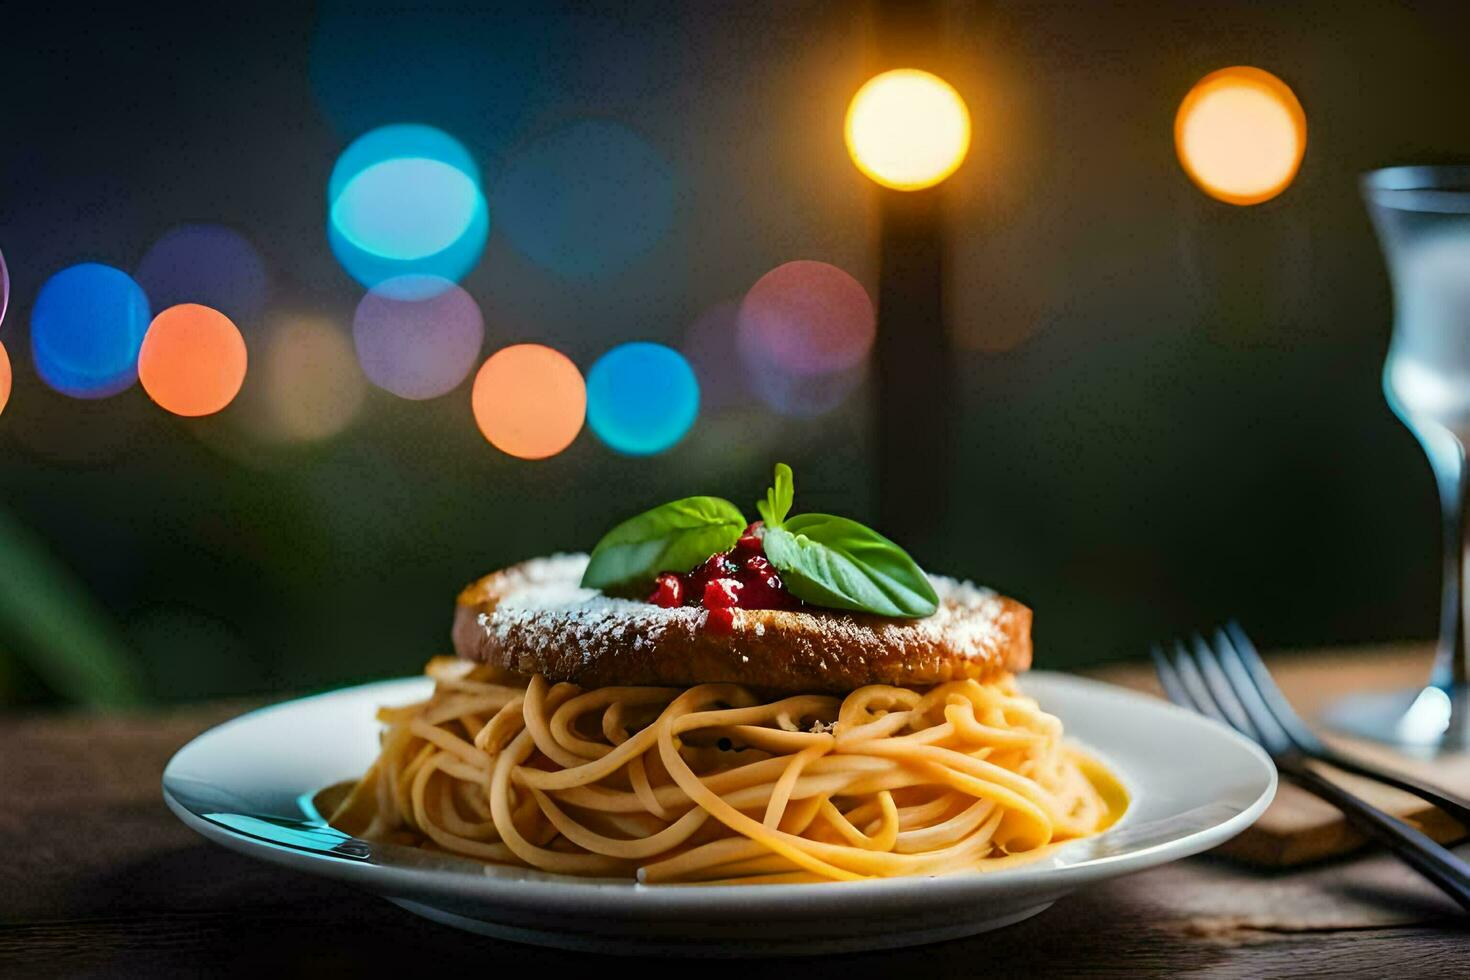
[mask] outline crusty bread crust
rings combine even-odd
[[[871,683],[923,687],[968,677],[984,681],[1031,666],[1031,609],[994,592],[943,577],[930,576],[940,598],[940,610],[926,619],[902,620],[828,610],[736,610],[733,632],[721,633],[706,629],[707,611],[693,607],[666,609],[643,602],[612,598],[578,586],[588,558],[581,554],[530,560],[496,572],[468,586],[458,598],[452,637],[458,656],[524,674],[536,673],[589,688],[626,685],[684,686],[725,681],[780,692],[847,692]]]

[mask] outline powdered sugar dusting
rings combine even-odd
[[[500,597],[492,612],[482,612],[478,620],[488,635],[504,644],[521,644],[541,654],[554,644],[560,650],[570,646],[581,652],[584,661],[608,644],[629,645],[636,651],[654,643],[670,628],[691,634],[704,622],[705,610],[693,607],[665,608],[641,601],[610,597],[597,590],[582,588],[579,584],[588,559],[585,554],[560,554],[528,561],[507,570],[499,585]]]
[[[663,608],[647,602],[610,597],[578,585],[588,559],[584,554],[564,554],[531,560],[502,572],[483,597],[487,606],[476,619],[493,647],[546,658],[591,660],[609,649],[654,650],[671,631],[692,638],[703,626],[707,611],[696,607]],[[1009,638],[1009,607],[994,591],[942,576],[929,576],[941,601],[937,613],[918,620],[888,620],[818,608],[785,613],[740,611],[733,626],[731,649],[737,653],[741,634],[763,639],[779,616],[797,617],[799,628],[790,630],[792,646],[823,669],[830,669],[829,657],[861,663],[868,657],[899,658],[915,663],[930,658],[937,648],[952,656],[990,662],[1001,656]]]
[[[967,657],[991,656],[1009,635],[1003,627],[1007,608],[996,592],[962,581],[931,575],[930,579],[940,599],[940,607],[933,616],[912,622],[904,628],[917,630],[932,643],[945,642]]]

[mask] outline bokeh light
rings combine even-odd
[[[739,337],[739,302],[723,302],[705,311],[686,331],[681,348],[695,371],[700,387],[700,409],[705,413],[740,411],[763,406],[788,417],[811,418],[827,414],[842,405],[867,377],[868,367],[866,356],[853,366],[824,373],[796,373],[764,344],[742,344]]]
[[[784,416],[805,419],[820,417],[838,409],[858,388],[867,377],[867,363],[862,364],[850,369],[822,375],[798,375],[783,371],[777,366],[760,367],[755,363],[747,362],[746,371],[753,392],[757,399],[767,407]]]
[[[384,126],[372,130],[355,139],[340,155],[329,178],[329,199],[335,202],[351,181],[373,165],[388,161],[406,159],[420,159],[440,162],[468,177],[478,186],[479,182],[478,169],[469,151],[457,140],[442,130],[422,124],[407,123]]]
[[[493,185],[492,195],[497,222],[516,250],[533,262],[568,279],[591,280],[618,272],[659,243],[672,224],[676,193],[673,168],[646,140],[625,126],[608,120],[581,120],[528,144],[512,158],[503,176]]]
[[[916,69],[896,69],[874,76],[857,91],[849,106],[845,122],[845,137],[848,151],[858,169],[880,185],[898,190],[913,191],[936,185],[956,171],[968,153],[971,137],[971,119],[964,100],[951,85],[934,74]]]
[[[41,288],[31,310],[31,342],[33,361],[43,381],[59,392],[78,398],[105,398],[124,390],[136,382],[138,353],[149,324],[149,302],[143,290],[126,272],[99,263],[83,263],[54,274]]]
[[[701,314],[686,331],[680,348],[694,370],[700,386],[701,408],[708,413],[749,405],[750,391],[737,340],[739,302],[725,301],[714,305]]]
[[[329,182],[329,243],[347,273],[369,289],[394,279],[398,288],[424,288],[458,281],[480,260],[489,230],[489,215],[475,163],[460,142],[440,130],[417,124],[399,124],[378,128],[355,140],[338,159]],[[402,298],[421,298],[422,294],[404,294]]]
[[[184,430],[227,460],[258,470],[299,470],[303,460],[349,430],[363,417],[371,388],[357,361],[348,324],[319,313],[288,308],[269,311],[256,330],[246,335],[249,358],[247,382],[226,411],[185,426]]]
[[[13,372],[8,353],[2,342],[0,342],[0,414],[4,411],[11,393],[13,380]],[[8,271],[2,251],[0,254],[0,326],[3,326],[4,318],[7,308],[9,293],[9,282]]]
[[[586,418],[588,391],[580,372],[571,360],[552,348],[535,344],[518,344],[499,350],[485,361],[477,373],[472,390],[472,410],[479,429],[492,445],[510,455],[525,459],[543,459],[560,453],[575,440]]]
[[[681,354],[666,346],[648,342],[631,342],[612,348],[593,365],[587,376],[587,416],[589,426],[602,441],[615,450],[629,455],[653,455],[673,447],[689,430],[697,417],[700,399],[699,386],[692,368]]]
[[[357,307],[353,323],[354,344],[364,372],[374,384],[404,398],[418,400],[439,397],[459,385],[473,368],[485,339],[482,314],[473,297],[454,284],[434,277],[410,276],[387,280],[367,293]]]
[[[220,311],[240,325],[254,323],[264,310],[269,295],[269,280],[264,261],[253,245],[238,232],[220,225],[192,224],[174,228],[161,237],[146,253],[138,266],[135,278],[148,296],[153,309],[158,310],[185,303],[198,303]]]
[[[314,5],[315,23],[310,50],[310,80],[318,105],[341,133],[358,133],[392,119],[421,119],[464,133],[493,146],[505,146],[533,109],[544,106],[555,90],[565,65],[558,58],[573,56],[577,45],[547,5],[476,4],[439,0],[402,5],[366,4],[352,0],[324,0]]]
[[[1288,187],[1298,171],[1306,147],[1306,121],[1304,111],[1292,90],[1276,76],[1255,67],[1235,66],[1213,72],[1199,81],[1183,100],[1176,115],[1174,131],[1177,155],[1188,176],[1208,195],[1231,204],[1254,205],[1275,197]]]
[[[334,203],[333,222],[354,245],[384,258],[403,260],[420,259],[449,247],[467,231],[477,206],[478,188],[468,176],[440,161],[418,158],[386,160],[368,167],[349,181]]]
[[[151,399],[167,411],[184,417],[197,417],[213,414],[225,408],[241,390],[247,370],[247,349],[239,330],[230,319],[218,311],[198,304],[180,304],[162,310],[149,326],[139,354],[138,373],[142,386]]]
[[[9,275],[3,252],[0,252],[0,326],[3,326],[5,316],[8,307],[9,291]]]
[[[5,408],[8,403],[12,388],[12,369],[9,357],[4,345],[0,342],[0,414],[3,414]]]
[[[305,316],[284,317],[272,326],[253,386],[258,384],[262,398],[260,429],[272,440],[303,443],[321,441],[343,432],[359,414],[367,393],[367,382],[358,366],[351,342],[341,330],[324,318]]]
[[[739,347],[755,356],[762,367],[773,366],[794,375],[821,375],[850,369],[868,357],[876,333],[876,315],[869,294],[857,280],[838,267],[820,261],[801,260],[784,263],[761,277],[748,291],[741,304],[738,317]]]

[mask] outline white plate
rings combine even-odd
[[[1062,720],[1069,736],[1086,746],[1120,776],[1133,800],[1120,823],[1096,838],[1068,843],[1045,858],[1007,871],[799,885],[645,886],[622,880],[591,880],[499,867],[399,846],[363,842],[324,826],[309,800],[324,786],[361,775],[377,754],[376,707],[422,699],[432,688],[426,677],[387,681],[294,701],[246,714],[197,737],[174,756],[162,776],[165,801],[184,822],[207,838],[253,857],[360,886],[433,920],[500,938],[570,948],[613,952],[748,955],[805,954],[898,947],[965,936],[1021,921],[1077,888],[1204,851],[1246,829],[1264,810],[1276,792],[1276,769],[1260,749],[1223,726],[1135,692],[1068,675],[1035,671],[1022,679],[1023,688]]]

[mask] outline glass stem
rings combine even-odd
[[[1465,451],[1459,440],[1447,431],[1441,430],[1429,448],[1441,500],[1443,535],[1443,576],[1440,638],[1431,683],[1454,698],[1457,715],[1463,708],[1462,701],[1470,684],[1470,655],[1467,651],[1463,597],[1467,516]]]

